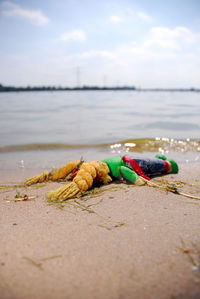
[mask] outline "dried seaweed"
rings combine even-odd
[[[42,258],[36,260],[38,261],[31,259],[33,258],[26,257],[26,256],[22,258],[24,259],[31,265],[39,269],[40,270],[44,270],[43,267],[43,263],[46,262],[47,262],[54,259],[61,258],[64,256],[62,255],[55,255],[46,257]]]
[[[96,212],[92,209],[89,207],[82,204],[76,200],[73,201],[77,204],[77,205],[82,211],[86,211],[90,214],[95,214]]]
[[[28,187],[24,184],[17,184],[13,185],[0,185],[0,190],[11,189],[23,188],[27,188]],[[30,187],[37,189],[37,188],[41,188],[47,186],[47,184],[36,184],[38,185],[33,185]]]
[[[0,190],[9,189],[22,188],[27,187],[23,184],[18,184],[16,185],[0,185]]]
[[[63,210],[65,206],[62,202],[50,201],[48,201],[48,205],[50,206],[53,205],[57,207],[58,209]]]
[[[46,185],[48,184],[35,184],[37,185],[33,185],[30,187],[37,189],[44,187],[48,186]],[[26,185],[26,187],[27,187],[27,186]]]
[[[89,196],[95,197],[99,196],[108,191],[116,191],[120,189],[120,190],[122,189],[126,189],[126,187],[121,185],[117,186],[108,185],[106,186],[101,187],[103,188],[96,187],[89,190],[80,195],[81,198],[85,199],[85,197],[88,197],[89,199]]]
[[[121,227],[127,224],[124,224],[126,223],[120,222],[114,225],[114,227],[117,227],[115,228],[120,227]]]
[[[143,179],[146,183],[148,186],[161,189],[164,190],[168,191],[166,192],[171,192],[182,196],[194,199],[200,200],[200,197],[190,194],[188,194],[179,190],[180,186],[184,185],[183,184],[183,182],[170,182],[166,180],[160,180],[162,184],[157,184],[152,181],[150,181]],[[185,184],[187,184],[186,182]]]
[[[198,184],[190,183],[182,181],[175,181],[172,183],[178,186],[182,186],[181,187],[185,185],[191,186],[198,187],[200,188],[200,184]],[[154,181],[161,182],[159,183],[166,184],[171,184],[171,182],[170,182],[166,179],[154,178]]]
[[[100,224],[98,226],[105,229],[110,231],[111,229],[112,231],[112,227],[106,225]]]
[[[79,197],[84,198],[88,196],[96,197],[99,196],[105,192],[106,191],[102,188],[93,188],[89,190],[80,195]]]
[[[103,224],[99,224],[98,226],[105,229],[110,231],[114,229],[114,228],[118,228],[123,226],[127,224],[124,224],[126,223],[120,222],[119,223],[107,225]]]
[[[42,262],[47,261],[54,259],[63,257],[61,256],[63,255],[53,255],[55,256],[44,257],[46,258],[41,258],[40,261],[44,261]]]
[[[100,204],[102,201],[103,203],[103,198],[100,199],[100,200],[94,203],[88,204],[87,207],[96,206]]]
[[[97,226],[104,228],[108,230],[112,230],[112,229],[121,227],[125,225],[125,223],[123,222],[116,222],[112,220],[108,217],[100,214],[92,208],[90,208],[99,205],[103,200],[103,198],[101,198],[98,202],[87,204],[86,205],[86,200],[80,198],[78,199],[72,199],[62,202],[64,201],[58,202],[57,200],[55,201],[50,200],[49,203],[49,205],[54,205],[59,208],[63,210],[66,205],[71,206],[75,208],[77,208],[84,212],[86,212],[90,214],[94,214],[98,216],[102,221],[106,223],[107,224],[100,224]],[[70,211],[68,210],[67,210],[68,212]]]
[[[27,262],[33,266],[39,268],[37,269],[43,270],[42,263],[37,262],[32,259],[28,257],[23,257]]]

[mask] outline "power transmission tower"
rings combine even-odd
[[[76,83],[78,88],[82,87],[81,86],[81,77],[80,66],[77,66],[76,71]]]
[[[103,87],[105,88],[107,85],[107,76],[105,74],[103,77]]]

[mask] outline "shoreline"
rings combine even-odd
[[[13,152],[0,152],[0,171],[2,174],[3,179],[7,177],[12,173],[16,173],[17,177],[15,174],[13,176],[18,178],[20,176],[29,176],[29,172],[33,175],[45,171],[50,171],[53,169],[60,167],[70,161],[78,159],[82,159],[86,161],[98,160],[99,161],[104,159],[108,157],[120,156],[124,156],[124,155],[136,158],[154,158],[157,153],[162,153],[162,151],[151,151],[145,151],[145,149],[141,152],[126,151],[122,144],[116,144],[117,146],[113,146],[112,148],[107,146],[95,148],[58,149],[21,151]],[[169,159],[170,158],[174,160],[179,164],[188,165],[196,164],[199,165],[200,160],[200,156],[199,151],[195,150],[187,151],[176,151],[172,149],[168,151],[164,151]]]
[[[59,187],[59,183],[50,183],[40,188],[30,187],[18,190],[21,194],[25,192],[34,198],[26,201],[18,202],[12,201],[17,190],[9,190],[0,191],[1,218],[0,279],[1,299],[32,298],[30,299],[77,298],[97,299],[106,298],[141,298],[145,299],[154,298],[168,299],[173,298],[199,298],[200,294],[200,239],[199,231],[200,223],[199,213],[200,209],[200,200],[189,199],[172,193],[146,186],[139,187],[115,182],[105,186],[99,187],[100,193],[88,195],[76,201],[70,201],[63,204],[49,204],[45,197],[46,191]],[[181,181],[187,183],[182,187],[185,192],[200,196],[200,170],[197,164],[185,164],[180,166],[180,174],[172,174],[159,178],[171,181]],[[33,169],[16,174],[16,171],[1,175],[0,183],[22,182],[27,176],[36,174]]]
[[[110,142],[106,141],[98,143],[61,143],[57,142],[49,143],[29,143],[2,145],[0,147],[0,153],[7,153],[14,152],[12,153],[21,152],[35,151],[72,150],[76,150],[80,149],[84,150],[91,149],[95,150],[99,149],[116,150],[133,153],[154,152],[163,151],[167,152],[172,151],[178,151],[184,153],[189,151],[193,151],[198,153],[200,150],[200,138],[185,138],[153,137],[148,138],[132,138],[115,141],[110,140]]]

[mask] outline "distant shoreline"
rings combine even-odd
[[[110,87],[88,86],[76,87],[66,87],[46,86],[35,86],[31,87],[29,86],[25,87],[5,86],[4,86],[0,84],[0,92],[19,92],[40,91],[124,91],[128,90],[133,91],[140,91],[144,92],[148,91],[161,92],[159,91],[179,92],[200,92],[200,88],[148,88],[137,88],[133,86],[124,86],[120,87],[116,86]]]

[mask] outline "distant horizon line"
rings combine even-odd
[[[193,87],[187,88],[158,88],[144,88],[126,85],[122,86],[108,86],[88,85],[78,86],[72,87],[52,86],[45,85],[41,86],[31,86],[29,85],[25,87],[19,86],[8,86],[0,84],[0,92],[6,92],[27,91],[79,91],[77,90],[86,91],[92,90],[101,91],[111,90],[116,91],[124,90],[141,91],[190,91],[199,92],[200,88]]]

